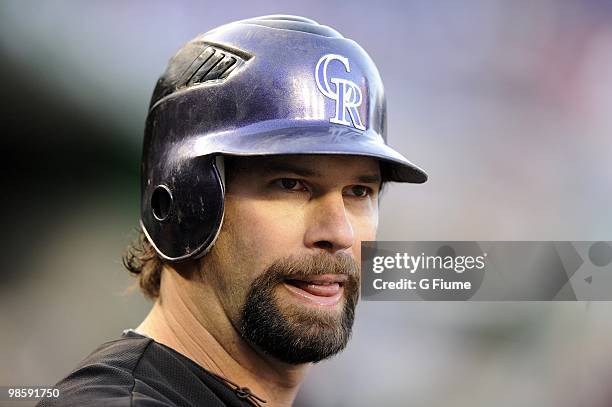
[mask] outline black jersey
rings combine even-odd
[[[56,385],[60,394],[57,399],[48,398],[39,402],[38,407],[64,406],[152,406],[234,406],[238,407],[264,405],[248,389],[239,387],[204,369],[188,358],[172,349],[138,333],[130,330],[124,332],[120,339],[103,344],[78,365],[75,370]]]

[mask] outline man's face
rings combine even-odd
[[[380,185],[379,163],[373,158],[352,156],[296,155],[286,156],[233,159],[226,186],[224,223],[215,246],[203,260],[203,274],[214,286],[218,299],[233,325],[247,341],[260,350],[288,363],[315,362],[331,356],[344,348],[349,338],[359,291],[360,244],[362,240],[374,240],[378,221],[378,196]]]

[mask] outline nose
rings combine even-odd
[[[352,247],[354,243],[354,232],[344,204],[344,200],[341,194],[328,193],[315,199],[308,213],[306,233],[304,237],[306,246],[311,249],[315,249],[324,250],[330,254],[334,254],[343,251]]]

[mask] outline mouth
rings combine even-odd
[[[342,297],[347,277],[346,275],[332,274],[326,274],[322,275],[310,276],[297,279],[288,279],[284,281],[283,285],[289,292],[302,301],[311,305],[328,306],[333,306],[337,304]]]

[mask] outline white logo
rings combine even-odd
[[[335,77],[328,78],[327,72],[328,66],[331,61],[336,60],[342,63],[347,73],[351,73],[348,58],[335,54],[327,54],[320,58],[315,69],[315,76],[318,89],[328,98],[335,100],[336,110],[335,117],[330,118],[330,122],[347,126],[353,126],[358,129],[365,130],[365,126],[362,123],[357,108],[362,104],[362,93],[360,88],[351,80]],[[352,121],[348,121],[347,114],[347,110],[351,120]],[[333,90],[330,83],[336,85]]]

